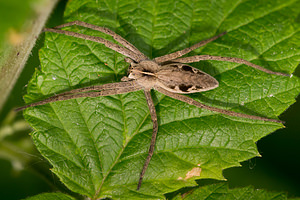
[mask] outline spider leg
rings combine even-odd
[[[254,64],[250,62],[240,58],[228,57],[215,56],[207,55],[197,55],[195,56],[187,57],[174,59],[172,62],[186,63],[190,63],[197,62],[201,60],[210,60],[225,61],[242,64],[244,64],[259,70],[265,72],[269,74],[272,74],[284,76],[289,76],[291,75],[279,72],[274,72],[270,70],[264,68],[258,65]]]
[[[81,21],[80,21],[76,20],[78,21],[74,21],[67,23],[54,27],[55,29],[60,28],[71,26],[75,25],[80,26],[102,32],[111,36],[118,42],[128,49],[130,50],[139,56],[140,58],[144,60],[148,59],[148,57],[146,56],[141,52],[133,45],[125,39],[119,35],[107,28],[103,27],[101,27],[91,24]]]
[[[130,59],[132,58],[127,57],[123,60],[126,60],[124,61],[130,64],[135,63],[134,60]]]
[[[173,53],[158,57],[154,59],[157,63],[162,63],[182,56],[200,47],[209,43],[226,34],[228,32],[224,32],[220,34],[211,38],[204,40],[192,46],[187,48]]]
[[[70,90],[72,91],[67,91],[56,95],[49,98],[55,98],[57,96],[63,96],[71,94],[86,92],[91,91],[98,91],[117,88],[132,87],[137,86],[136,82],[132,81],[127,81],[129,82],[123,82],[109,83],[102,85],[98,85],[81,88]]]
[[[150,112],[152,123],[153,121],[153,131],[151,139],[150,148],[149,147],[148,155],[145,161],[142,171],[141,171],[137,188],[138,191],[140,189],[144,175],[147,169],[151,159],[153,155],[156,139],[157,134],[158,130],[158,125],[156,112],[154,104],[152,99],[151,96],[150,90],[144,90],[144,92],[147,102]]]
[[[154,89],[170,97],[187,103],[191,105],[197,106],[197,107],[205,109],[227,115],[232,116],[246,118],[256,120],[266,121],[280,123],[284,123],[284,122],[279,120],[262,117],[258,116],[250,115],[239,113],[232,111],[227,110],[208,106],[197,101],[189,97],[175,93],[170,92],[160,87],[156,86]]]
[[[121,54],[131,58],[132,59],[137,62],[139,62],[144,59],[141,58],[141,57],[130,50],[124,47],[122,47],[114,43],[99,37],[92,36],[70,31],[56,29],[50,28],[44,28],[43,31],[46,32],[52,32],[66,35],[71,36],[76,38],[80,38],[86,40],[94,41],[95,42],[104,44],[107,47]]]
[[[72,99],[83,97],[91,97],[106,96],[120,94],[132,92],[137,91],[142,89],[142,87],[136,84],[133,86],[124,85],[124,87],[120,87],[114,88],[113,87],[109,88],[102,88],[102,90],[101,91],[85,93],[67,93],[66,91],[65,95],[56,95],[44,100],[20,107],[14,110],[17,112],[25,109],[29,107],[32,107],[42,105],[49,103],[58,101],[62,101]]]

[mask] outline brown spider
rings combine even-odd
[[[197,62],[201,60],[212,60],[225,61],[244,64],[270,74],[288,76],[290,75],[278,72],[274,72],[239,58],[214,56],[208,55],[199,55],[188,57],[178,58],[224,35],[226,32],[200,42],[188,48],[169,54],[151,60],[130,43],[114,32],[106,28],[97,26],[80,21],[74,21],[69,23],[63,24],[54,28],[45,28],[44,31],[54,32],[104,44],[107,47],[128,57],[124,60],[130,64],[129,73],[128,77],[123,77],[120,82],[114,83],[110,83],[98,86],[92,86],[73,90],[56,95],[44,100],[15,109],[19,111],[26,108],[46,104],[52,102],[84,97],[89,97],[106,96],[126,93],[140,90],[144,90],[145,95],[153,124],[153,132],[148,155],[140,174],[137,190],[141,187],[142,181],[154,151],[155,144],[158,128],[156,110],[149,90],[154,89],[170,97],[198,107],[221,113],[226,115],[273,122],[282,123],[282,121],[274,119],[270,119],[262,117],[244,114],[208,106],[201,103],[181,94],[186,94],[210,90],[218,87],[218,81],[208,74],[183,63],[190,63]],[[111,36],[118,42],[124,46],[123,47],[99,37],[96,37],[58,29],[58,28],[76,25],[102,32]]]

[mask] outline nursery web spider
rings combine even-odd
[[[274,119],[270,119],[258,116],[248,115],[205,105],[187,96],[181,95],[210,90],[215,88],[219,85],[217,80],[208,74],[200,70],[183,63],[190,63],[197,62],[201,60],[211,60],[226,61],[236,63],[244,64],[269,74],[285,76],[290,75],[279,72],[274,72],[240,58],[226,57],[206,55],[197,55],[189,57],[178,58],[200,47],[209,43],[226,34],[225,32],[211,38],[202,41],[188,48],[155,58],[151,60],[125,39],[109,29],[97,26],[80,21],[74,21],[52,28],[45,28],[44,31],[52,32],[92,41],[103,44],[107,47],[117,52],[126,56],[125,61],[130,64],[128,76],[121,79],[122,82],[110,83],[102,85],[86,87],[69,91],[56,95],[44,100],[18,108],[17,111],[30,107],[46,104],[52,102],[84,97],[94,97],[120,94],[143,90],[146,98],[153,124],[153,132],[148,155],[140,174],[137,190],[141,187],[142,181],[154,151],[155,143],[158,130],[158,125],[156,111],[151,97],[150,90],[154,89],[170,97],[201,108],[231,116],[281,123],[282,121]],[[65,27],[75,25],[80,26],[102,32],[111,36],[122,46],[111,42],[102,38],[58,29]]]

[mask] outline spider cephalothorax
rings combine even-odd
[[[47,99],[18,108],[17,110],[22,110],[29,107],[41,105],[52,102],[84,97],[93,97],[113,95],[126,93],[140,90],[144,90],[145,95],[153,124],[153,132],[149,152],[139,177],[137,189],[141,186],[144,175],[153,154],[158,128],[157,118],[154,104],[149,90],[154,89],[168,96],[195,106],[228,115],[238,117],[281,123],[282,121],[274,119],[270,119],[263,117],[244,114],[226,110],[205,105],[193,99],[179,93],[185,94],[206,91],[218,87],[218,81],[208,74],[183,63],[188,63],[197,62],[201,60],[215,60],[233,62],[247,65],[270,74],[288,76],[290,75],[279,72],[274,72],[249,62],[240,58],[225,57],[206,55],[199,55],[188,57],[178,58],[222,36],[225,32],[206,40],[200,42],[188,48],[166,55],[151,60],[130,43],[123,38],[107,28],[97,26],[79,21],[75,21],[58,26],[53,29],[47,28],[43,30],[67,35],[104,44],[107,47],[126,56],[125,61],[130,64],[128,77],[122,78],[122,82],[111,83],[83,88],[76,89],[53,96]],[[118,42],[123,46],[118,45],[102,38],[58,29],[63,27],[76,25],[97,30],[112,36]]]
[[[157,80],[156,74],[159,70],[160,66],[154,61],[150,60],[144,60],[138,63],[131,62],[131,66],[129,67],[128,76],[128,80],[136,80],[138,84],[139,84],[143,87],[148,89],[152,89],[154,86]]]

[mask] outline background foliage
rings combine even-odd
[[[110,73],[107,73],[108,75],[103,75],[103,71],[106,71],[102,69],[107,69],[106,65],[102,65],[98,68],[95,65],[91,74],[89,71],[85,71],[86,69],[90,69],[90,66],[87,68],[87,66],[82,66],[81,69],[78,70],[74,68],[76,72],[74,73],[74,76],[70,76],[71,79],[69,79],[71,81],[71,87],[72,85],[76,85],[76,88],[78,85],[84,85],[85,82],[89,83],[91,81],[91,77],[94,79],[98,78],[98,75],[103,76],[102,78],[107,78],[107,81],[115,79],[118,80],[125,72],[123,66],[124,63],[120,64],[114,60],[121,61],[122,59],[116,59],[118,56],[108,51],[105,51],[105,56],[108,56],[107,60],[104,61],[101,60],[102,63],[107,63],[110,67],[112,66],[113,72],[111,76]],[[257,78],[258,80],[253,81],[251,78],[247,77],[246,83],[250,80],[252,84],[256,84],[255,81],[258,83],[261,83],[261,78],[264,78],[265,76],[260,73],[257,74],[257,72],[250,69],[250,70],[246,66],[240,67],[236,70],[237,65],[225,64],[224,63],[218,64],[217,62],[205,62],[205,65],[202,64],[194,65],[208,72],[210,72],[212,75],[219,76],[224,83],[230,83],[230,86],[234,88],[237,88],[238,85],[239,87],[246,88],[246,86],[243,87],[243,82],[231,83],[235,78],[228,75],[226,76],[226,71],[233,69],[234,73],[239,72],[239,74],[242,74],[243,77],[246,71],[247,73],[252,73],[252,75],[258,75],[259,78]],[[182,43],[181,45],[179,44],[178,46],[176,42],[173,46],[172,43],[169,43],[168,47],[169,49],[164,49],[163,46],[161,47],[159,45],[166,44],[166,41],[172,41],[172,35],[170,36],[169,40],[163,39],[166,40],[165,43],[160,40],[161,35],[156,35],[156,37],[159,42],[153,43],[153,47],[157,48],[152,49],[148,47],[152,47],[149,44],[146,45],[140,43],[142,40],[135,41],[137,37],[133,37],[134,34],[130,34],[126,38],[133,41],[130,42],[136,43],[137,46],[151,57],[156,55],[161,55],[169,51],[174,51],[174,50],[183,48],[184,46],[188,46],[190,42],[193,43],[193,40],[199,41],[199,38],[192,35],[184,39],[185,36],[183,35],[182,41],[187,41]],[[239,31],[236,33],[233,31],[232,35],[234,39],[231,38],[228,35],[227,40],[224,41],[227,42],[226,45],[223,44],[223,48],[228,48],[228,46],[233,46],[234,48],[230,49],[232,50],[229,54],[232,56],[236,54],[245,56],[247,58],[247,55],[251,61],[251,58],[254,59],[257,55],[256,54],[257,52],[254,51],[254,48],[256,51],[259,51],[258,54],[261,54],[261,52],[265,47],[271,44],[267,43],[271,41],[264,41],[266,38],[261,38],[262,41],[266,43],[266,46],[260,46],[260,44],[255,40],[248,38],[251,44],[253,44],[255,47],[260,47],[261,49],[256,49],[254,47],[250,48],[250,52],[247,52],[248,49],[250,47],[244,44],[242,46],[236,46],[239,45],[241,41],[239,38],[238,42],[235,43],[234,41],[238,39]],[[271,57],[273,55],[273,51],[270,51],[264,54],[263,57],[266,61],[263,61],[263,64],[268,64],[272,68],[277,70],[282,66],[276,63],[286,62],[286,59],[289,59],[291,67],[295,67],[295,63],[297,63],[297,48],[298,46],[294,46],[292,48],[296,48],[296,52],[295,49],[285,49],[284,43],[282,47],[281,43],[279,43],[272,48],[274,52],[281,52],[281,50],[286,50],[285,55],[291,55],[283,59],[283,57],[279,55],[274,54],[274,56]],[[49,84],[50,86],[55,86],[55,87],[44,87],[47,89],[46,91],[43,91],[43,95],[50,94],[57,91],[62,90],[66,87],[66,84],[62,84],[63,82],[62,80],[58,80],[57,78],[60,78],[60,69],[54,70],[53,74],[53,67],[51,71],[48,68],[49,72],[44,71],[46,76],[44,74],[39,74],[39,72],[37,74],[40,75],[40,77],[47,81],[38,82],[38,81],[32,81],[32,85],[40,85]],[[90,10],[86,8],[90,7],[85,5],[81,7],[81,6],[74,3],[69,7],[69,11],[67,11],[67,17],[68,20],[72,20],[72,17],[74,14],[75,18],[81,17],[88,21],[90,20],[95,20],[95,22],[90,22],[94,24],[107,23],[105,22],[97,22],[99,20],[95,19],[95,16],[92,15],[88,17],[80,12],[81,10]],[[227,101],[231,103],[241,103],[245,105],[245,108],[247,106],[247,109],[249,105],[249,110],[255,110],[255,105],[266,105],[260,102],[258,104],[255,102],[255,104],[251,105],[254,99],[258,97],[255,97],[255,95],[260,95],[257,93],[252,96],[253,99],[245,99],[247,91],[245,94],[242,94],[242,96],[236,98],[237,96],[234,93],[229,92],[230,96],[227,95]],[[169,100],[163,104],[163,102],[159,102],[158,104],[160,107],[158,107],[161,116],[165,116],[165,119],[163,118],[161,119],[161,127],[160,128],[170,133],[170,130],[167,129],[170,128],[168,126],[163,126],[163,128],[161,128],[164,123],[167,122],[170,123],[172,120],[169,120],[173,118],[170,118],[170,115],[168,115],[168,107],[169,109],[174,110],[170,105],[177,104],[178,102],[171,101]],[[81,43],[80,41],[70,39],[72,44],[76,44],[75,47],[73,47],[74,52],[71,52],[71,55],[78,55],[78,53],[85,58],[85,62],[86,60],[90,61],[91,63],[97,61],[97,59],[86,59],[89,58],[88,56],[91,56],[89,54],[85,54],[87,52],[91,51],[89,49],[86,49],[85,51],[84,46],[90,47],[90,44],[85,42]],[[70,40],[60,36],[57,36],[50,34],[50,40],[48,40],[48,43],[45,44],[51,47],[48,49],[53,50],[50,45],[52,44],[58,44],[58,45],[63,44],[59,49],[64,51],[64,48],[61,48],[64,45],[68,46],[67,40]],[[263,114],[269,113],[270,118],[279,113],[278,112],[281,112],[285,105],[282,107],[278,103],[283,104],[281,102],[274,102],[272,100],[273,110],[267,110],[267,113],[265,109]],[[193,108],[186,108],[186,106],[183,104],[180,105],[183,106],[184,109],[187,109],[188,114],[183,115],[184,117],[183,118],[179,118],[183,116],[181,115],[177,114],[175,116],[175,120],[177,116],[179,120],[185,119],[185,116],[201,116],[202,112],[196,111],[196,113]],[[281,23],[277,22],[277,24],[280,24],[281,27],[277,26],[277,28],[282,28],[280,30],[287,29],[287,31],[283,33],[289,33],[289,31],[294,31],[286,27],[290,27],[291,24],[289,20],[282,20]],[[239,18],[236,18],[234,16],[239,16],[241,13],[238,12],[239,9],[235,9],[237,13],[236,15],[231,14],[233,17],[228,17],[228,21],[236,21],[237,19],[238,23],[229,23],[230,24],[235,26],[239,26],[237,24],[243,24],[244,26],[241,27],[245,27],[247,24],[243,24],[243,22],[240,22],[238,20],[241,20]],[[290,4],[281,5],[280,2],[275,2],[278,3],[278,7],[274,7],[276,11],[280,13],[281,9],[291,8],[294,6],[294,3],[296,4],[296,2],[292,1],[289,2]],[[274,97],[269,95],[275,95],[276,98],[276,94],[279,95],[278,91],[271,90],[270,93],[263,94],[263,102],[270,99],[270,97]],[[193,33],[198,31],[203,32],[208,34],[206,37],[205,34],[200,36],[204,38],[209,37],[208,35],[213,33],[209,33],[210,31],[197,30],[198,27],[202,28],[206,26],[202,24],[195,26],[195,31],[191,31]],[[265,23],[269,21],[265,16],[269,16],[266,14],[261,16],[263,16],[262,19],[265,20],[259,21],[259,23],[256,21],[252,25],[260,26],[261,24],[265,26]],[[212,47],[204,48],[204,50],[202,49],[202,52],[208,52],[213,51],[214,53],[217,53],[215,47],[212,45]],[[247,2],[237,3],[238,8],[246,6],[246,8],[249,8],[249,6],[252,6],[252,4],[249,4]],[[57,56],[51,57],[44,57],[44,59],[41,60],[44,61],[44,63],[48,63],[47,65],[51,65],[51,63],[48,62],[50,59],[57,58]],[[221,89],[220,97],[219,99],[224,98],[224,92],[225,94],[228,93],[228,89]],[[233,27],[230,28],[230,26],[226,20],[224,20],[224,28],[227,28],[225,30],[232,30]],[[217,103],[217,105],[229,108],[236,107],[232,104],[229,105],[223,103],[223,104]],[[147,31],[141,29],[137,31],[144,31],[141,36],[145,36],[145,41],[150,37],[147,35]],[[114,16],[111,13],[106,13],[108,17],[108,22],[114,21],[116,19],[112,18],[110,16]],[[264,79],[265,82],[263,85],[267,88],[271,80],[267,78]],[[194,125],[196,123],[190,122],[191,120],[187,120],[188,126],[185,127],[192,127],[197,125]],[[256,12],[253,11],[256,11],[254,8],[262,7],[262,5],[255,5],[252,10],[254,17]],[[214,97],[215,100],[218,100],[218,94],[213,92],[210,94]],[[109,60],[109,56],[113,55],[114,62],[105,62]],[[210,65],[214,66],[217,69],[211,70],[212,69],[206,68],[205,66]],[[280,100],[288,100],[286,96],[280,96]],[[143,151],[146,152],[147,151],[147,140],[145,140],[145,147]],[[80,44],[80,52],[78,52],[76,49],[76,45]],[[64,43],[58,42],[56,40],[59,40],[59,37],[63,38]],[[272,62],[271,58],[276,57],[278,62]],[[213,22],[210,23],[207,20],[203,20],[202,23],[213,24]],[[218,48],[222,48],[222,45],[220,45],[224,40],[221,40],[220,44],[217,43]],[[127,33],[130,33],[130,31],[124,31],[120,28],[120,35],[122,32]],[[260,136],[258,135],[254,138],[255,141],[264,135]],[[237,29],[237,30],[247,31],[248,29],[243,28]],[[148,121],[145,125],[146,127],[149,126],[150,127],[149,118]],[[158,95],[157,101],[160,101],[160,97],[159,94],[155,93],[155,95]],[[265,135],[270,130],[266,130],[266,127],[263,128],[264,131],[266,131]],[[276,84],[282,84],[284,79],[278,79],[282,81]],[[280,109],[277,112],[273,113],[274,110],[276,110],[277,107]],[[256,155],[255,149],[254,149],[252,156]],[[68,49],[67,48],[65,52],[66,54],[69,54]],[[131,97],[131,100],[136,99],[136,96]],[[182,124],[180,126],[178,125],[176,126],[176,123],[173,123],[178,129]],[[205,97],[211,97],[208,93],[208,96],[201,96],[202,98]],[[218,116],[213,119],[216,121],[218,120]],[[105,14],[105,12],[98,11],[99,13]],[[283,32],[279,32],[279,35],[282,36]],[[270,19],[274,19],[272,13]],[[91,48],[94,52],[96,49],[93,47]],[[54,61],[53,63],[57,64],[58,60]],[[257,108],[259,112],[261,110],[261,107]],[[200,100],[201,98],[198,98],[197,96],[193,97]],[[92,54],[98,54],[102,52],[97,52]],[[32,96],[30,98],[36,98],[37,96]],[[297,28],[294,34],[297,35]],[[220,53],[223,53],[222,50],[218,50]],[[47,109],[41,112],[48,112]],[[69,59],[63,60],[65,63]],[[122,9],[117,10],[121,13]],[[112,119],[115,119],[115,116],[111,117]],[[291,16],[297,16],[296,12],[294,15]],[[43,87],[35,87],[39,89]],[[148,130],[148,134],[152,132]],[[263,35],[261,32],[258,35]],[[55,81],[55,84],[50,81]],[[254,145],[250,144],[251,148]],[[175,24],[182,24],[178,22]],[[212,28],[211,30],[215,30],[215,28]],[[183,132],[187,130],[182,129]],[[141,164],[143,160],[141,157]],[[224,8],[227,8],[226,6],[223,6]],[[208,16],[209,19],[213,19]],[[137,20],[137,23],[141,23]],[[236,48],[237,52],[234,52]],[[50,55],[45,53],[44,55]],[[78,60],[75,60],[78,64]],[[262,62],[262,60],[256,60]],[[63,104],[59,105],[59,104],[56,105],[61,106]],[[73,123],[77,124],[73,120]],[[140,170],[136,169],[137,172]],[[245,15],[250,13],[245,13]],[[169,31],[164,29],[164,31]],[[295,78],[293,80],[298,80]],[[276,108],[274,109],[276,103]],[[243,112],[243,107],[241,108]],[[207,30],[210,30],[208,27]],[[81,31],[78,29],[75,30]],[[81,103],[81,100],[78,101]],[[232,10],[230,11],[234,13]],[[282,23],[282,21],[286,23]],[[82,77],[78,79],[78,77]],[[240,100],[244,98],[244,100]],[[139,105],[137,104],[133,106]],[[109,107],[111,107],[111,103]],[[222,127],[224,127],[222,123]],[[236,124],[232,124],[236,126]],[[242,160],[246,158],[242,158]],[[239,50],[242,49],[243,51]],[[43,69],[47,70],[46,68]],[[148,128],[144,129],[147,130]],[[99,17],[103,15],[98,16]],[[250,26],[250,28],[253,28]],[[266,31],[269,32],[269,30]],[[253,34],[254,32],[251,32]],[[122,36],[125,36],[126,34]],[[284,68],[286,70],[287,68]],[[275,81],[272,79],[272,81]],[[246,84],[247,86],[250,86]],[[67,104],[64,104],[64,106]],[[212,121],[211,118],[210,121]],[[184,176],[184,173],[182,174]],[[89,189],[87,189],[87,192]]]

